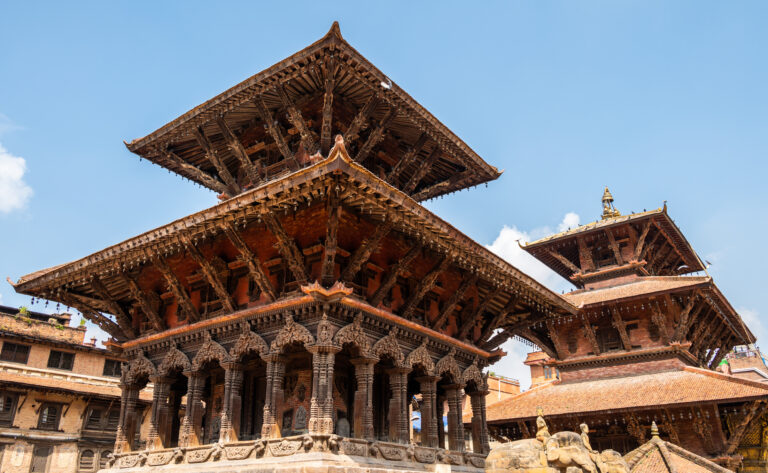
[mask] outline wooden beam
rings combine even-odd
[[[669,344],[670,341],[670,337],[667,325],[667,320],[666,315],[662,313],[658,307],[652,307],[651,322],[656,326],[659,331],[659,334],[664,344]]]
[[[651,249],[655,249],[655,245],[658,240],[663,234],[657,227],[657,231],[654,236],[651,240],[649,244],[646,245],[645,244],[640,253],[640,258],[639,256],[638,261],[645,259],[648,253]]]
[[[541,337],[532,330],[528,328],[522,328],[518,330],[518,335],[522,337],[527,339],[536,345],[549,356],[553,358],[557,359],[557,355],[556,350],[553,345],[548,342]]]
[[[194,245],[188,235],[182,233],[180,237],[184,245],[187,252],[190,256],[199,266],[205,278],[214,290],[221,302],[225,310],[230,313],[234,312],[237,306],[229,293],[220,279],[214,268],[211,264],[204,256],[196,245]]]
[[[368,118],[371,114],[380,100],[378,93],[373,93],[359,111],[352,121],[344,134],[345,145],[354,142],[359,136],[360,131],[365,128]]]
[[[301,285],[306,284],[310,278],[304,262],[303,256],[294,239],[289,237],[279,220],[272,212],[265,212],[262,217],[269,231],[274,235],[277,240],[277,248],[281,255],[287,263],[297,282]]]
[[[441,311],[438,317],[434,322],[432,328],[439,331],[450,315],[454,312],[455,308],[462,299],[468,289],[477,282],[478,276],[473,274],[468,277],[464,277],[457,290],[453,292]]]
[[[134,338],[136,334],[132,326],[132,320],[130,316],[111,295],[103,283],[95,273],[90,281],[92,289],[104,302],[115,317],[118,324],[123,333],[130,338]]]
[[[411,195],[412,199],[419,201],[435,196],[438,192],[443,192],[443,189],[462,187],[469,183],[473,182],[475,175],[467,170],[453,175],[443,180],[421,189],[417,192]]]
[[[673,336],[673,341],[682,341],[683,337],[687,331],[688,326],[688,322],[689,316],[696,302],[697,292],[698,291],[694,291],[691,296],[688,302],[682,311]]]
[[[174,162],[183,170],[192,175],[193,178],[196,179],[206,186],[221,194],[227,194],[231,192],[227,185],[222,182],[211,175],[188,163],[173,152],[169,150],[163,150],[162,153],[166,158]]]
[[[277,147],[283,158],[287,160],[292,159],[295,163],[295,158],[287,144],[280,130],[276,124],[271,113],[266,106],[262,96],[260,94],[254,101],[261,119],[266,127],[268,132],[276,143]]]
[[[583,331],[585,336],[591,345],[595,355],[600,355],[601,353],[600,347],[596,337],[596,334],[594,328],[587,318],[583,318]]]
[[[410,319],[415,309],[429,291],[436,285],[438,277],[450,267],[451,260],[447,257],[443,257],[419,282],[416,288],[405,303],[401,312],[401,318]]]
[[[651,221],[649,219],[645,224],[635,247],[634,252],[634,260],[639,261],[644,248],[644,243],[650,229],[651,225]]]
[[[613,308],[614,309],[610,309],[613,321],[612,322],[613,327],[617,329],[624,349],[628,351],[632,349],[631,344],[626,328],[626,322],[622,319],[620,314],[617,309]]]
[[[324,156],[328,154],[331,148],[332,142],[331,138],[332,132],[332,119],[335,79],[334,76],[335,62],[332,57],[325,71],[324,92],[322,114],[321,132],[320,143],[321,151]]]
[[[470,330],[476,323],[477,319],[480,319],[490,303],[504,291],[502,286],[497,287],[491,292],[484,297],[467,320],[463,322],[459,330],[457,338],[461,340],[465,339]]]
[[[166,260],[159,256],[151,256],[150,259],[164,278],[169,288],[176,298],[179,308],[184,310],[190,323],[200,320],[200,315],[197,309],[191,300],[186,290],[168,264]]]
[[[134,337],[126,334],[118,324],[111,320],[106,316],[88,307],[82,306],[72,306],[79,310],[85,318],[96,324],[99,328],[106,332],[119,342],[122,342]]]
[[[514,309],[517,304],[519,297],[512,295],[511,294],[510,299],[502,310],[490,321],[486,325],[483,329],[478,341],[482,342],[488,339],[492,333]]]
[[[228,125],[223,116],[218,116],[215,120],[231,152],[239,161],[252,185],[258,184],[261,180],[260,174],[256,166],[251,160],[248,154],[240,141]]]
[[[756,400],[750,402],[747,414],[739,418],[736,426],[731,435],[726,442],[725,455],[733,455],[739,446],[750,423],[757,417],[758,413],[762,412],[765,402],[764,400]]]
[[[329,286],[334,282],[335,258],[338,247],[338,238],[337,238],[340,214],[341,209],[339,192],[332,190],[328,190],[328,196],[327,209],[328,215],[326,223],[326,234],[324,248],[324,253],[321,270],[321,284]]]
[[[413,162],[427,142],[428,136],[426,133],[422,133],[415,143],[394,166],[388,175],[386,179],[390,184],[395,185],[402,171],[408,167]]]
[[[436,146],[431,153],[426,159],[419,163],[414,173],[403,187],[403,191],[407,194],[411,194],[415,189],[437,160],[441,152],[440,146]]]
[[[580,266],[584,272],[590,271],[595,269],[595,265],[592,257],[591,250],[587,247],[586,242],[583,236],[577,236],[577,241],[579,249]]]
[[[557,355],[557,359],[564,360],[567,356],[567,351],[565,346],[560,338],[558,330],[555,328],[554,321],[549,318],[546,322],[548,333],[552,342]]]
[[[290,98],[282,85],[278,85],[277,90],[284,107],[286,108],[288,114],[288,118],[291,123],[298,131],[305,147],[310,154],[314,154],[318,149],[313,135],[301,113]]]
[[[242,260],[245,262],[249,270],[250,276],[261,292],[268,296],[272,300],[277,299],[276,291],[269,278],[262,268],[260,260],[244,241],[232,222],[229,221],[224,224],[224,230],[228,238],[236,249],[240,252]]]
[[[398,277],[405,271],[416,256],[421,252],[422,248],[421,246],[417,245],[411,248],[408,253],[404,256],[393,266],[391,268],[387,275],[372,297],[370,303],[373,307],[377,307],[380,304],[396,282]]]
[[[502,344],[514,335],[508,331],[502,331],[493,337],[483,344],[482,343],[482,348],[487,351],[494,351]]]
[[[710,361],[709,366],[710,369],[715,370],[719,364],[729,351],[729,346],[733,346],[732,345],[733,336],[726,336],[719,344],[717,348],[717,352],[713,359]]]
[[[355,251],[343,273],[341,278],[344,282],[353,280],[364,263],[369,259],[371,255],[379,246],[383,238],[391,231],[393,224],[391,220],[387,220],[384,222],[377,224],[374,233],[365,239]]]
[[[694,352],[701,345],[705,331],[707,330],[709,326],[716,317],[715,312],[709,307],[704,318],[701,323],[697,326],[690,338],[691,344],[692,342],[691,351]],[[707,306],[704,304],[705,308]]]
[[[152,306],[148,299],[135,280],[124,273],[119,273],[119,276],[127,287],[132,297],[138,304],[154,328],[159,332],[165,331],[165,324],[162,318],[156,310]]]
[[[208,160],[213,163],[219,176],[226,184],[232,195],[236,195],[241,192],[241,188],[221,159],[213,146],[205,135],[201,127],[196,127],[193,131],[195,137],[199,145],[203,150]]]
[[[547,249],[547,253],[563,264],[575,274],[580,272],[580,268],[575,265],[563,255],[552,250]]]
[[[605,229],[605,233],[608,239],[616,260],[616,265],[623,265],[623,260],[620,249],[619,245],[617,242],[613,233],[610,229]]]
[[[693,324],[704,310],[708,306],[703,302],[696,306],[695,310],[692,311],[688,319],[686,326],[682,330],[681,341],[685,341],[688,333]]]
[[[390,108],[386,113],[382,119],[372,131],[358,152],[354,159],[356,162],[361,163],[365,160],[375,145],[377,145],[383,138],[387,127],[389,123],[396,115],[396,108]]]

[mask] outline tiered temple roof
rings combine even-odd
[[[335,22],[330,31],[317,42],[198,106],[152,133],[126,144],[130,151],[217,192],[231,196],[286,174],[289,170],[305,166],[317,152],[325,156],[333,145],[332,136],[342,134],[352,157],[382,179],[420,201],[496,179],[501,173],[482,160],[472,149],[352,47],[343,38]]]

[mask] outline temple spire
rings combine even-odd
[[[620,216],[620,212],[614,207],[613,203],[614,199],[607,186],[605,188],[604,193],[602,199],[602,204],[603,208],[602,217],[603,220]]]

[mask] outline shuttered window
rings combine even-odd
[[[90,450],[85,450],[81,452],[79,463],[79,471],[93,471],[95,464],[95,456],[94,451],[89,449]]]
[[[26,364],[28,360],[30,347],[28,345],[16,344],[17,343],[4,342],[0,354],[0,361],[19,363]]]
[[[74,355],[73,353],[62,352],[54,350],[51,350],[49,357],[47,368],[51,368],[71,371],[73,367]]]
[[[48,430],[54,430],[58,429],[58,426],[60,414],[60,405],[52,404],[43,404],[42,408],[41,408],[39,417],[38,428]]]

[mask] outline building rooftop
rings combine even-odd
[[[332,134],[344,133],[354,159],[374,171],[387,173],[387,180],[419,201],[496,179],[501,173],[486,162],[436,118],[343,39],[338,24],[334,23],[329,32],[321,39],[291,56],[260,72],[191,110],[146,136],[126,144],[129,150],[148,160],[218,192],[233,196],[262,181],[279,177],[284,168],[280,161],[301,165],[302,155],[327,154],[332,144]],[[411,177],[420,174],[420,178],[412,182]]]
[[[517,419],[531,419],[536,417],[537,407],[542,407],[547,416],[587,413],[594,414],[607,411],[617,411],[662,406],[682,406],[690,404],[722,401],[735,402],[768,397],[768,385],[739,378],[700,368],[686,367],[678,370],[603,379],[572,382],[553,382],[536,387],[511,398],[487,406],[487,422],[492,423]]]
[[[630,473],[732,473],[731,471],[685,449],[674,444],[663,440],[658,435],[658,431],[654,431],[650,440],[641,446],[624,456],[630,468]]]

